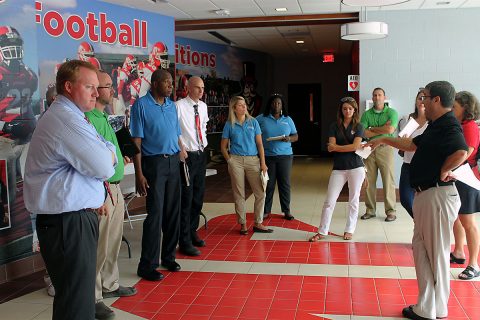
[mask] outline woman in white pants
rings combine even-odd
[[[310,238],[309,241],[316,242],[327,237],[332,216],[336,202],[341,191],[346,182],[348,182],[349,194],[348,216],[344,234],[344,240],[351,240],[356,226],[359,208],[359,200],[361,188],[365,175],[363,160],[354,152],[361,147],[361,143],[364,132],[364,128],[359,122],[358,106],[354,98],[348,97],[342,98],[338,110],[336,122],[332,123],[329,130],[328,152],[334,152],[334,161],[333,170],[329,180],[327,195],[326,199],[324,203],[320,225],[317,233]]]

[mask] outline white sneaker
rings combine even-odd
[[[49,275],[45,275],[44,277],[44,281],[46,285],[47,294],[52,297],[56,296],[55,295],[55,290],[50,278]]]

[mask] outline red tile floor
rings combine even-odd
[[[135,285],[139,293],[135,296],[118,299],[112,306],[147,319],[190,319],[201,320],[266,319],[270,320],[331,319],[328,315],[363,316],[369,319],[380,319],[384,317],[401,317],[402,308],[416,301],[417,288],[416,280],[286,275],[268,275],[204,272],[185,272],[167,273],[164,280],[158,283],[141,280]],[[276,262],[311,264],[328,264],[394,266],[414,266],[410,246],[404,244],[342,243],[323,242],[315,243],[288,241],[255,241],[246,236],[239,235],[235,215],[226,215],[209,220],[208,230],[201,231],[208,244],[198,259],[227,261]],[[449,319],[480,319],[480,282],[452,281],[449,305]],[[297,221],[287,221],[275,216],[265,221],[268,225],[314,232],[316,227]]]
[[[199,233],[210,246],[202,248],[202,255],[194,258],[189,257],[178,254],[177,258],[183,258],[203,260],[261,262],[287,263],[320,264],[365,265],[388,266],[414,266],[411,245],[407,244],[390,244],[380,243],[330,242],[324,241],[316,243],[292,241],[254,241],[250,240],[252,232],[247,236],[240,235],[235,213],[214,218],[208,222],[208,230],[201,229]],[[282,219],[280,215],[270,215],[272,216],[263,222],[267,225],[311,232],[316,232],[317,228],[297,220],[289,221]],[[251,221],[250,231],[254,223]]]

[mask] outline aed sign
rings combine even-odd
[[[348,75],[348,79],[347,83],[348,91],[359,91],[359,75]]]

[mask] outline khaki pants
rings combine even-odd
[[[99,216],[99,232],[97,252],[95,293],[96,303],[103,300],[102,292],[109,292],[117,290],[119,286],[118,256],[121,244],[123,233],[124,207],[124,199],[119,184],[110,184],[110,187],[115,206],[108,195],[105,202],[109,216]]]
[[[384,194],[385,213],[388,214],[392,213],[394,214],[396,210],[396,195],[394,179],[394,150],[391,146],[381,145],[376,148],[365,161],[365,166],[367,170],[368,187],[366,191],[366,197],[365,202],[366,208],[366,212],[370,214],[376,214],[376,194],[377,190],[376,183],[379,170],[380,171],[383,186]]]
[[[449,261],[450,247],[450,232],[457,217],[461,202],[456,187],[452,186],[433,187],[422,192],[416,193],[413,204],[414,222],[414,233],[412,241],[415,266],[419,291],[417,303],[413,308],[415,313],[420,316],[431,319],[438,317],[446,317],[448,313],[448,303],[450,288],[450,265]]]
[[[237,214],[239,224],[246,224],[245,191],[245,177],[246,177],[254,194],[255,200],[254,207],[255,219],[255,223],[259,224],[263,222],[263,218],[265,199],[265,192],[263,188],[260,176],[260,162],[258,156],[242,156],[232,155],[228,163],[228,170],[230,175],[235,204],[235,210]]]

